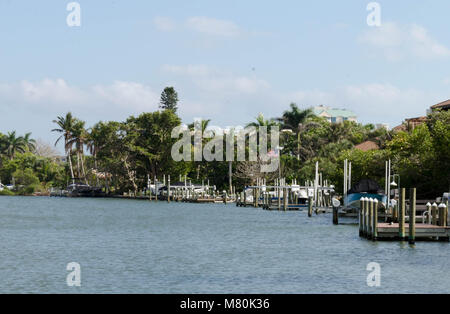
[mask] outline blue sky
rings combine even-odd
[[[66,5],[71,1],[55,0],[28,1],[18,0],[0,0],[0,133],[15,129],[20,133],[33,132],[34,137],[53,142],[57,136],[50,132],[53,118],[71,111],[90,125],[100,120],[123,120],[130,115],[157,109],[160,91],[169,84],[178,90],[180,98],[180,114],[186,124],[196,117],[211,118],[212,124],[225,127],[245,124],[261,113],[268,117],[278,116],[294,101],[301,107],[323,104],[354,110],[362,122],[398,124],[405,118],[423,115],[429,106],[450,98],[450,43],[448,19],[450,1],[377,1],[381,6],[381,27],[369,27],[366,22],[368,1],[355,0],[341,1],[263,1],[259,0],[233,1],[173,0],[163,1],[81,0],[81,27],[68,27]]]

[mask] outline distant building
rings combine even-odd
[[[402,124],[394,128],[393,131],[411,131],[415,129],[418,126],[422,124],[427,122],[428,118],[425,116],[421,116],[423,117],[418,117],[414,118],[406,119],[405,120]]]
[[[378,123],[380,124],[376,124],[375,127],[377,130],[380,129],[384,129],[389,130],[389,124],[383,123]]]
[[[450,99],[435,105],[430,108],[432,110],[443,110],[445,111],[450,110]]]
[[[395,131],[412,131],[418,126],[422,124],[427,122],[428,118],[429,117],[423,116],[419,117],[406,119],[405,120],[402,124],[398,126],[393,129]],[[434,111],[438,110],[442,110],[446,111],[450,110],[450,99],[432,106],[427,110],[427,114],[431,114]]]
[[[332,108],[327,106],[320,105],[320,106],[313,107],[312,109],[315,115],[322,117],[326,119],[331,123],[341,123],[345,121],[350,121],[357,122],[357,117],[355,113],[349,110],[343,109]]]
[[[378,144],[372,141],[367,141],[355,146],[355,150],[356,149],[366,152],[366,151],[375,150],[379,150],[379,148],[380,148]]]

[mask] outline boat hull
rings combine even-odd
[[[359,193],[354,193],[348,195],[345,200],[345,206],[347,207],[359,209],[360,207],[360,199],[364,197],[368,198],[377,199],[379,203],[382,203],[384,207],[385,205],[386,207],[387,200],[387,196],[383,194],[379,194]]]

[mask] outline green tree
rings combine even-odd
[[[178,108],[178,103],[179,99],[178,98],[178,94],[175,90],[174,87],[166,87],[163,91],[161,95],[160,104],[160,108],[161,108],[165,110],[170,110],[174,112],[176,112]]]
[[[24,144],[29,152],[34,152],[36,148],[36,140],[32,139],[31,137],[31,133],[27,133],[22,137],[23,139]]]
[[[15,131],[11,132],[10,131],[7,135],[2,137],[1,141],[1,145],[3,153],[11,160],[15,157],[16,153],[21,153],[25,152],[27,148],[27,144],[25,142],[23,137],[17,137]]]
[[[302,123],[303,125],[306,121],[314,116],[312,109],[305,109],[303,110],[298,108],[298,106],[294,103],[290,103],[290,110],[286,110],[282,116],[283,117],[276,119],[282,123],[282,127],[286,129],[290,129],[296,133],[298,132]]]
[[[88,183],[87,180],[85,168],[84,163],[85,165],[84,158],[84,146],[88,139],[88,134],[85,129],[85,122],[80,120],[76,119],[73,124],[71,132],[71,137],[69,141],[68,145],[75,147],[77,160],[77,174],[78,178],[83,178],[86,184]]]
[[[58,116],[56,120],[52,121],[57,124],[59,128],[52,129],[52,132],[56,132],[62,135],[54,142],[56,147],[61,139],[64,139],[64,146],[69,164],[72,183],[74,183],[74,174],[71,156],[72,155],[73,141],[72,142],[73,136],[72,134],[76,121],[71,112],[68,112],[65,117],[63,116]]]
[[[264,115],[261,113],[256,117],[256,121],[254,122],[252,122],[246,125],[246,127],[259,127],[263,126],[268,128],[269,129],[274,126],[279,126],[279,123],[275,120],[277,119],[265,119]]]

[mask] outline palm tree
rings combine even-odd
[[[254,122],[252,122],[246,125],[246,128],[253,127],[254,127],[258,130],[256,130],[258,138],[258,143],[259,141],[259,137],[258,128],[262,127],[266,127],[268,132],[272,130],[272,127],[278,127],[281,125],[274,119],[265,119],[264,115],[261,113],[256,117],[256,121]],[[270,142],[270,138],[268,142],[269,144]]]
[[[200,128],[202,132],[202,135],[205,132],[211,121],[210,119],[206,120],[200,120]],[[193,131],[195,130],[196,122],[193,123],[188,125],[189,130]]]
[[[256,118],[256,122],[249,123],[246,127],[258,127],[265,126],[269,128],[273,126],[276,126],[280,124],[275,120],[273,119],[266,120],[263,114],[261,112]]]
[[[203,148],[207,141],[207,139],[202,135],[204,135],[207,128],[208,128],[209,124],[211,121],[210,119],[206,120],[203,120],[203,119],[199,121],[200,123],[200,129],[202,136],[202,146]],[[191,133],[199,130],[194,129],[198,126],[196,124],[199,122],[195,122],[193,123],[188,125],[188,127],[191,132]],[[197,180],[199,179],[200,175],[200,170],[201,164],[200,161],[197,165]],[[193,145],[194,148],[195,144],[195,138],[194,136],[194,140],[191,144]]]
[[[2,150],[11,161],[15,158],[16,153],[24,153],[26,150],[26,145],[24,141],[23,137],[17,137],[15,131],[11,132],[10,132],[5,136],[3,136],[2,141]]]
[[[86,146],[91,155],[93,156],[94,160],[94,165],[95,171],[99,172],[98,171],[97,155],[100,149],[100,145],[98,135],[96,131],[96,127],[94,125],[94,128],[90,128],[88,132],[87,133]],[[99,186],[99,179],[97,174],[96,177],[97,186]]]
[[[297,105],[295,103],[291,103],[290,106],[291,110],[288,110],[284,112],[282,117],[277,119],[279,121],[283,123],[283,128],[295,130],[298,130],[300,124],[304,124],[307,120],[314,116],[312,109],[307,109],[303,110],[299,109]]]
[[[72,162],[71,158],[72,152],[72,148],[73,142],[71,142],[72,138],[72,133],[74,125],[76,120],[69,111],[65,117],[59,115],[56,120],[52,121],[57,124],[60,128],[53,129],[52,132],[56,132],[62,135],[55,141],[55,147],[61,139],[64,139],[64,147],[68,160],[72,179],[72,183],[74,183],[74,174]]]
[[[284,112],[282,117],[277,119],[279,121],[283,123],[283,128],[292,130],[297,133],[297,158],[300,159],[300,147],[301,143],[300,134],[307,121],[314,116],[312,109],[307,109],[303,110],[299,109],[295,103],[291,103],[290,106],[291,110],[288,110]]]
[[[31,138],[31,133],[26,133],[22,138],[25,145],[30,152],[33,152],[36,148],[36,142],[35,140]]]
[[[87,184],[87,180],[86,175],[84,164],[84,146],[88,139],[88,135],[84,127],[86,122],[78,120],[77,119],[73,125],[72,132],[72,137],[69,144],[75,145],[77,156],[77,163],[78,177],[82,176]],[[81,167],[81,173],[80,170],[80,165]]]

